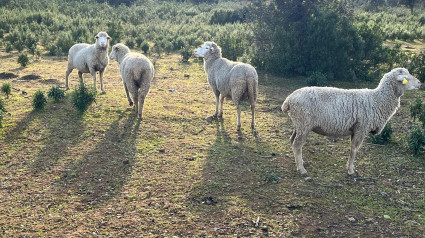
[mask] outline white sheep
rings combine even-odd
[[[111,51],[110,58],[117,61],[120,66],[120,72],[123,82],[129,104],[130,106],[134,105],[129,95],[129,91],[131,93],[135,106],[135,110],[141,120],[142,118],[142,114],[145,97],[146,97],[148,93],[150,88],[150,84],[154,77],[154,67],[150,60],[142,54],[138,53],[132,53],[128,47],[120,43],[113,46]]]
[[[238,62],[234,62],[222,57],[221,49],[215,42],[205,42],[202,46],[194,51],[195,57],[202,57],[204,60],[204,66],[208,81],[216,97],[216,109],[213,117],[222,117],[223,111],[223,104],[224,98],[232,99],[237,108],[237,130],[239,131],[241,127],[240,116],[240,104],[242,100],[248,97],[251,108],[252,117],[251,128],[254,130],[255,125],[254,118],[255,105],[258,93],[258,76],[255,68],[248,64]],[[219,101],[221,105],[220,113],[218,112],[219,106]]]
[[[287,97],[282,106],[282,111],[287,112],[292,120],[294,127],[293,133],[290,139],[295,158],[297,169],[303,174],[307,173],[303,165],[302,152],[302,147],[310,131],[327,136],[351,136],[351,151],[350,158],[347,162],[348,175],[354,175],[354,162],[356,154],[366,136],[370,133],[375,134],[379,134],[382,130],[387,122],[394,114],[400,106],[400,98],[406,90],[418,89],[421,84],[419,80],[409,74],[408,70],[403,68],[396,68],[383,76],[377,88],[373,89],[352,89],[348,90],[330,87],[305,87],[295,91]]]
[[[73,45],[69,50],[68,57],[68,64],[66,72],[66,81],[65,85],[68,90],[69,88],[68,81],[69,75],[75,68],[78,69],[78,74],[81,81],[83,73],[89,73],[92,75],[95,89],[96,89],[96,72],[98,71],[100,76],[100,80],[102,93],[105,93],[103,82],[103,77],[105,70],[109,63],[108,52],[108,48],[111,37],[105,32],[99,32],[96,36],[96,43],[91,45],[85,43],[81,43]]]

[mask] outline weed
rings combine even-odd
[[[32,104],[34,109],[37,110],[42,110],[47,102],[47,100],[44,94],[44,92],[39,89],[40,90],[37,90],[33,96],[33,99]]]
[[[6,95],[6,98],[9,98],[9,96],[11,93],[11,86],[10,82],[6,82],[2,84],[1,91],[2,92]]]
[[[389,142],[391,138],[393,132],[390,121],[385,126],[381,133],[377,135],[370,136],[370,142],[376,144],[385,144]]]
[[[83,80],[80,79],[80,82],[78,87],[74,89],[73,93],[72,94],[72,101],[75,108],[82,113],[86,111],[89,106],[94,102],[95,102],[96,95],[96,91],[94,88],[90,88],[85,85]]]
[[[65,91],[57,86],[53,86],[49,89],[48,93],[48,97],[52,99],[56,102],[58,102],[64,98],[65,96]]]

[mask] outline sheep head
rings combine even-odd
[[[110,57],[111,60],[116,60],[118,62],[123,59],[124,55],[130,52],[130,49],[125,45],[121,43],[118,43],[112,47],[112,50],[109,57]]]
[[[216,43],[212,42],[205,42],[203,45],[194,51],[194,55],[197,57],[207,58],[214,57],[221,57],[221,49]]]
[[[111,39],[111,37],[105,32],[100,32],[95,36],[96,42],[96,46],[99,48],[107,48]]]

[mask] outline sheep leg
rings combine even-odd
[[[214,91],[216,98],[216,109],[214,115],[213,113],[213,117],[217,117],[219,108],[219,95],[220,95],[219,91]]]
[[[124,81],[124,86],[126,94],[129,104],[129,106],[133,106],[133,102],[130,97],[128,88],[126,83]]]
[[[219,98],[220,106],[220,111],[217,116],[218,117],[222,117],[223,113],[223,104],[225,97],[222,95],[221,94]]]
[[[302,152],[302,148],[304,144],[307,137],[308,133],[295,133],[295,137],[293,142],[292,144],[292,148],[294,153],[297,170],[303,175],[307,173],[303,165]]]
[[[92,76],[93,80],[93,84],[96,91],[97,91],[96,82],[96,72],[93,68],[89,68],[90,73]]]
[[[66,71],[66,78],[65,85],[66,89],[69,89],[68,78],[69,80],[69,74],[74,70],[72,68],[68,67]]]
[[[255,129],[255,102],[253,103],[252,101],[251,104],[251,110],[252,116],[251,129],[253,130]]]
[[[138,93],[140,94],[138,94],[139,100],[139,106],[138,104],[139,108],[138,111],[139,115],[139,119],[142,119],[142,115],[144,103],[146,96],[146,92],[144,90],[140,89],[139,89]]]
[[[79,79],[83,80],[83,73],[80,71],[78,71],[78,73]]]
[[[103,80],[103,76],[105,71],[105,69],[99,71],[100,78],[101,88],[102,94],[105,94],[106,92],[104,88]]]
[[[354,133],[351,138],[351,149],[350,158],[347,162],[347,166],[348,172],[349,175],[353,175],[355,173],[354,168],[354,162],[357,152],[361,146],[362,143],[365,137],[362,133]]]
[[[138,92],[136,91],[134,92],[133,93],[133,100],[135,107],[134,107],[136,114],[139,114],[139,105]]]
[[[241,112],[240,105],[238,102],[237,107],[237,131],[240,131],[241,129],[241,125],[240,116]]]

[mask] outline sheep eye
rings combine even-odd
[[[100,38],[98,37],[100,36],[96,36],[96,39]]]

